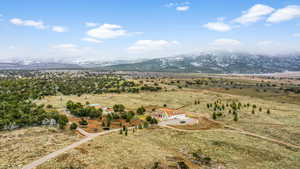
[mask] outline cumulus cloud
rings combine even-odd
[[[92,22],[86,22],[85,25],[87,27],[95,27],[99,25],[98,23]]]
[[[242,16],[239,17],[233,20],[234,22],[242,24],[247,24],[256,22],[262,19],[263,19],[264,16],[271,14],[274,10],[275,9],[271,7],[266,5],[260,4],[256,4],[246,11],[243,12]]]
[[[63,32],[67,32],[69,30],[65,27],[59,26],[53,26],[52,29],[52,31],[57,32],[61,32],[59,33]]]
[[[241,45],[241,42],[237,40],[231,39],[227,39],[223,38],[225,39],[217,39],[211,43],[211,45],[218,46],[237,46]]]
[[[230,31],[231,30],[231,26],[226,24],[222,22],[212,22],[208,23],[202,26],[204,27],[211,30],[222,32]]]
[[[80,40],[94,43],[101,43],[104,42],[93,38],[83,38]]]
[[[133,52],[138,52],[153,51],[162,50],[179,44],[179,42],[175,41],[157,40],[137,40],[133,45],[128,48],[128,51]]]
[[[190,7],[188,6],[180,6],[176,7],[176,10],[179,11],[185,11],[189,10]]]
[[[96,28],[92,29],[87,32],[87,35],[94,38],[105,39],[112,39],[120,37],[127,35],[127,31],[123,29],[122,28],[120,25],[108,24],[104,24]]]
[[[188,1],[184,1],[186,2],[172,2],[165,5],[165,7],[170,8],[175,8],[176,10],[181,12],[186,11],[190,9],[190,2]]]
[[[300,17],[300,6],[295,5],[291,5],[277,10],[267,19],[267,22],[273,23],[277,23],[294,19],[295,18]]]
[[[42,21],[27,20],[23,20],[19,18],[14,18],[10,20],[11,23],[16,25],[23,26],[27,26],[34,27],[38,29],[45,29],[46,27]]]

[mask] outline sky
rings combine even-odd
[[[300,0],[190,0],[109,0],[1,0],[0,5],[0,61],[27,60],[80,62],[85,61],[94,61],[135,60],[165,57],[183,54],[195,53],[207,50],[223,50],[253,52],[277,56],[300,51]]]

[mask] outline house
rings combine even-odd
[[[101,109],[100,108],[103,110],[103,114],[106,114],[104,115],[109,114],[113,112],[113,109],[108,107],[104,107],[99,104],[90,104],[87,106],[93,107],[97,109]]]
[[[161,108],[157,110],[153,115],[154,117],[159,119],[162,120],[180,119],[186,119],[186,115],[184,113],[174,109],[168,108]]]

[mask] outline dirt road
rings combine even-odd
[[[114,132],[121,130],[119,129],[114,129],[107,131],[106,131],[99,133],[88,133],[83,130],[79,128],[77,130],[82,134],[86,136],[85,138],[68,146],[56,151],[45,156],[29,164],[25,165],[22,169],[32,169],[51,159],[58,156],[59,155],[82,144],[87,142],[98,136],[103,135]]]

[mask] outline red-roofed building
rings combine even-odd
[[[186,119],[186,115],[184,113],[174,109],[166,108],[161,108],[157,110],[153,115],[155,117],[161,120],[179,119]]]

